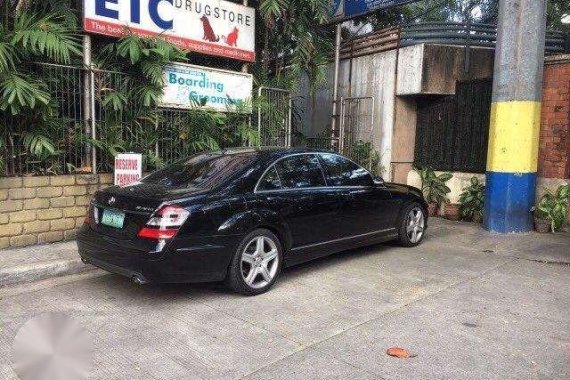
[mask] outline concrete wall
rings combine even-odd
[[[490,78],[493,76],[494,50],[486,48],[471,48],[469,70],[465,71],[465,61],[466,55],[465,48],[460,46],[423,44],[401,49],[399,62],[398,85],[398,95],[454,95],[456,91],[456,82]]]
[[[391,153],[394,112],[394,98],[396,74],[396,51],[391,51],[380,54],[360,57],[351,60],[342,60],[340,68],[339,97],[364,97],[371,96],[375,97],[374,119],[375,123],[372,141],[374,147],[381,154],[383,167],[389,172],[385,176],[390,174]],[[303,78],[300,88],[295,96],[295,104],[300,113],[302,125],[301,131],[308,137],[314,137],[318,135],[326,135],[331,130],[332,106],[332,88],[334,67],[331,63],[328,68],[327,85],[317,90],[314,98],[310,97],[307,79]]]
[[[451,189],[451,193],[448,196],[451,203],[459,203],[459,199],[460,195],[466,187],[470,186],[470,181],[472,177],[477,177],[481,183],[485,183],[485,174],[478,174],[458,172],[453,172],[453,178],[447,182],[447,186]],[[414,186],[421,189],[421,179],[419,175],[416,171],[413,170],[408,173],[407,184]],[[444,172],[436,172],[438,175]]]
[[[412,166],[415,141],[416,115],[416,96],[443,95],[455,94],[456,81],[488,78],[493,74],[493,53],[492,49],[476,48],[471,49],[471,68],[467,74],[464,69],[465,49],[461,47],[444,45],[417,45],[403,48],[398,51],[394,50],[342,61],[340,67],[339,96],[348,97],[375,96],[373,145],[381,155],[381,163],[385,169],[384,178],[404,183]],[[303,78],[295,103],[301,117],[302,125],[301,131],[309,137],[331,133],[333,65],[328,68],[327,84],[318,90],[314,98],[310,98],[307,80]]]
[[[112,173],[99,175],[77,175],[30,177],[18,177],[0,178],[0,248],[19,247],[66,240],[74,238],[78,228],[83,224],[91,197],[99,189],[111,185],[113,181]]]
[[[405,183],[412,168],[414,158],[417,117],[416,100],[418,96],[428,97],[432,95],[455,95],[457,82],[491,78],[493,74],[494,56],[494,50],[485,48],[472,48],[470,52],[470,60],[469,71],[465,71],[465,48],[457,46],[441,45],[416,45],[400,50],[398,69],[398,78],[396,106],[396,118],[392,148],[392,181]]]

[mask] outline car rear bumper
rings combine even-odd
[[[147,252],[135,247],[133,243],[128,241],[116,239],[100,234],[86,225],[80,229],[77,238],[78,250],[81,257],[84,261],[109,272],[135,279],[141,283],[179,283],[219,281],[224,279],[232,256],[239,241],[239,236],[217,236],[196,238],[191,240],[178,241],[175,239],[171,242],[160,252]]]

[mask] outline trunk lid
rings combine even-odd
[[[166,186],[158,184],[140,183],[134,185],[123,187],[114,186],[95,193],[91,213],[91,228],[100,233],[118,239],[126,239],[131,240],[136,238],[139,231],[147,222],[156,209],[163,203],[207,194],[208,189],[189,188],[185,186],[178,187]]]

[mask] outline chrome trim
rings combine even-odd
[[[283,189],[263,190],[257,191],[256,194],[276,193],[283,192],[297,191],[312,190],[343,190],[347,191],[361,189],[373,189],[373,186],[318,186],[320,187],[315,187],[293,188]]]
[[[392,231],[392,230],[396,231],[396,228],[389,228],[387,229],[379,230],[362,234],[350,236],[331,240],[323,242],[315,243],[302,246],[293,248],[289,251],[292,251],[304,249],[333,243],[338,242],[344,241],[366,236],[378,234],[385,232]]]
[[[255,185],[253,193],[257,194],[286,191],[305,190],[335,189],[367,188],[372,188],[375,186],[328,186],[327,177],[322,163],[321,162],[322,158],[318,156],[325,154],[339,156],[351,162],[366,171],[374,181],[375,176],[367,169],[355,162],[349,158],[334,152],[304,152],[302,153],[296,153],[283,157],[281,157],[276,160],[267,167],[259,178]],[[273,167],[280,161],[286,158],[297,156],[301,155],[315,155],[319,161],[319,166],[325,181],[326,186],[313,187],[293,188],[284,189],[264,190],[258,191],[259,184],[269,170]],[[278,176],[281,184],[279,173],[276,169]],[[386,188],[384,184],[383,188]]]

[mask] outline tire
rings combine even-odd
[[[267,291],[273,286],[279,275],[282,267],[283,259],[283,248],[277,236],[270,231],[265,229],[256,229],[245,236],[239,245],[235,252],[229,267],[225,282],[228,287],[234,291],[246,295],[256,295],[261,294]]]
[[[401,245],[405,247],[413,247],[418,245],[424,240],[426,225],[425,221],[426,219],[426,211],[419,203],[415,202],[410,204],[409,204],[402,209],[402,213],[400,214],[398,230],[398,240]]]

